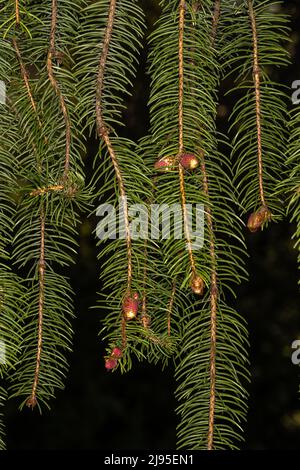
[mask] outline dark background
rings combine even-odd
[[[74,353],[70,357],[70,371],[66,381],[66,388],[51,404],[53,409],[40,416],[37,412],[26,409],[19,413],[16,402],[10,401],[6,408],[7,442],[9,450],[40,449],[175,449],[177,418],[174,411],[176,404],[173,394],[175,387],[172,368],[162,371],[157,367],[136,363],[133,370],[126,375],[106,373],[103,363],[103,346],[98,336],[102,312],[90,309],[97,301],[99,266],[96,259],[97,252],[92,233],[96,220],[83,220],[80,232],[80,248],[76,266],[72,268],[71,279],[76,295],[76,319],[74,323]],[[250,257],[248,263],[250,281],[239,288],[236,308],[248,319],[250,334],[252,383],[250,387],[250,405],[245,436],[244,449],[298,449],[300,439],[299,368],[291,363],[291,342],[300,337],[300,327],[297,256],[290,238],[295,227],[283,222],[278,224],[271,224],[269,228],[261,233],[246,235]],[[148,119],[147,108],[148,79],[145,74],[145,64],[146,52],[144,52],[134,89],[134,95],[129,101],[125,116],[129,137],[138,138],[147,132]],[[280,80],[289,87],[294,80],[300,79],[299,57],[300,53],[299,29],[300,19],[300,1],[285,1],[286,9],[292,16],[292,43],[290,47],[294,64],[281,73]],[[142,0],[142,4],[148,16],[149,31],[160,12],[156,1]],[[221,127],[225,125],[232,102],[221,102],[224,116],[219,118]],[[87,160],[87,172],[90,164]]]

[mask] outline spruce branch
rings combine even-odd
[[[211,269],[210,282],[210,391],[209,414],[208,441],[207,447],[209,451],[213,449],[214,429],[215,403],[216,399],[215,393],[216,375],[216,361],[217,339],[217,313],[218,291],[217,280],[216,263],[215,242],[212,213],[209,205],[205,206],[205,213],[207,222],[209,238],[209,245]],[[209,204],[209,193],[208,177],[204,157],[201,164],[201,169],[203,181],[203,190]]]
[[[104,82],[105,71],[108,54],[113,28],[117,0],[111,0],[110,2],[106,29],[101,53],[99,61],[99,66],[97,79],[96,102],[96,112],[97,128],[99,137],[103,139],[107,147],[115,172],[118,183],[120,195],[121,195],[124,208],[125,227],[127,250],[127,263],[128,267],[127,282],[127,294],[130,294],[131,290],[132,274],[132,251],[127,202],[125,187],[120,167],[116,153],[111,142],[106,124],[103,118],[102,106],[102,97]]]
[[[215,41],[217,32],[218,25],[220,17],[221,11],[221,0],[215,0],[214,5],[213,19],[212,26],[212,35],[211,33],[212,45],[214,46]]]
[[[176,290],[176,278],[173,282],[173,285],[171,294],[167,310],[167,333],[169,337],[171,334],[171,322],[173,309],[174,305]]]
[[[33,109],[36,115],[37,120],[40,127],[41,128],[42,128],[42,124],[37,112],[37,108],[32,92],[30,85],[28,76],[25,65],[24,65],[18,43],[16,38],[13,38],[12,42],[20,65],[21,73],[22,77],[24,81],[27,92]]]
[[[40,256],[38,264],[39,289],[38,304],[38,324],[37,343],[36,362],[31,394],[29,398],[27,399],[26,404],[29,407],[34,408],[37,403],[37,389],[39,381],[41,358],[43,342],[43,318],[44,314],[45,280],[45,271],[46,267],[45,258],[45,218],[44,207],[42,204],[40,215]]]
[[[253,42],[253,75],[255,94],[255,107],[256,117],[257,139],[257,149],[258,169],[259,191],[260,198],[262,206],[266,206],[265,193],[264,195],[263,172],[263,163],[262,146],[262,142],[261,115],[261,103],[260,80],[260,71],[258,49],[258,45],[255,13],[253,7],[253,0],[248,0],[248,8],[251,25]]]
[[[63,181],[65,181],[68,175],[70,164],[71,131],[71,126],[68,109],[66,103],[65,99],[55,75],[53,68],[53,58],[56,54],[56,34],[57,24],[58,8],[58,4],[57,0],[52,0],[51,15],[51,25],[48,56],[47,57],[47,68],[49,80],[59,100],[61,111],[63,115],[65,126],[65,161],[64,166]]]
[[[113,28],[116,9],[117,0],[110,0],[107,22],[102,49],[99,60],[99,64],[97,77],[96,98],[96,119],[98,136],[104,140],[113,165],[118,184],[119,192],[122,199],[124,214],[125,228],[127,251],[127,287],[125,296],[130,296],[131,292],[132,276],[132,246],[128,212],[127,199],[124,182],[117,155],[110,139],[108,129],[103,116],[103,98],[102,100],[106,66]],[[122,340],[122,349],[126,347],[127,340],[126,331],[126,320],[124,315],[122,314],[121,322]]]
[[[184,135],[183,118],[184,96],[184,38],[185,16],[186,3],[185,0],[180,0],[179,9],[179,32],[178,55],[178,69],[179,83],[178,106],[178,123],[179,137],[178,160],[178,165],[180,188],[182,212],[183,214],[184,229],[185,235],[189,256],[192,278],[196,277],[196,269],[188,221],[188,215],[186,205],[186,196],[185,185],[184,170],[180,162],[180,158],[184,151]]]
[[[15,0],[15,5],[16,21],[16,25],[19,26],[20,22],[20,17],[19,4],[19,0]]]

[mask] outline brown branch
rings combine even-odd
[[[31,89],[27,72],[24,64],[22,58],[18,44],[16,39],[14,38],[13,37],[12,41],[19,63],[21,71],[22,78],[23,78],[28,95],[33,109],[36,115],[37,120],[40,128],[42,128],[42,124],[40,119],[38,115],[37,108]]]
[[[131,289],[132,273],[132,251],[130,231],[128,212],[125,187],[117,156],[110,139],[109,134],[103,115],[103,95],[105,71],[107,59],[111,38],[114,22],[116,7],[116,0],[111,0],[110,3],[106,30],[104,37],[102,50],[99,61],[99,65],[97,78],[96,101],[96,116],[97,130],[99,137],[103,139],[108,150],[115,172],[121,197],[124,205],[125,228],[127,249],[128,272],[127,281],[127,293],[130,293]]]
[[[216,364],[216,341],[217,319],[217,313],[218,291],[217,283],[216,264],[215,244],[214,237],[213,219],[210,207],[207,205],[205,209],[209,237],[211,268],[210,291],[210,311],[211,315],[210,322],[210,390],[209,417],[208,442],[207,446],[208,450],[213,450],[214,425],[215,403]],[[206,171],[206,167],[204,157],[202,157],[201,169],[203,180],[203,191],[209,201],[209,192],[208,179]]]
[[[36,363],[34,377],[31,394],[26,403],[27,406],[33,408],[37,403],[37,389],[39,380],[41,357],[42,352],[43,336],[43,320],[44,308],[45,286],[45,218],[44,209],[42,206],[40,217],[40,256],[38,265],[39,285],[38,317],[38,335],[37,346]]]
[[[216,386],[216,358],[217,336],[217,316],[218,294],[218,290],[216,266],[216,258],[213,219],[211,209],[209,205],[209,191],[208,176],[206,170],[205,156],[204,152],[200,149],[201,163],[201,169],[203,181],[203,191],[206,197],[208,203],[205,207],[205,212],[208,230],[209,240],[209,247],[211,267],[210,282],[210,373],[210,395],[209,408],[208,431],[207,450],[213,450],[215,416]],[[211,40],[211,45],[214,46],[220,15],[220,8],[221,0],[216,0],[215,3],[212,27]]]
[[[61,191],[65,188],[64,187],[63,185],[53,185],[46,187],[38,188],[30,192],[30,196],[37,196],[42,195],[49,192]]]
[[[178,56],[179,62],[179,90],[178,117],[179,139],[178,161],[184,151],[184,141],[183,118],[184,85],[184,38],[185,16],[185,7],[186,5],[185,0],[180,0],[179,11],[179,52]],[[181,202],[183,213],[185,237],[188,249],[190,264],[191,266],[192,276],[196,276],[196,270],[188,222],[188,215],[186,205],[186,199],[184,175],[184,170],[180,163],[178,162],[179,177],[180,183]]]
[[[215,0],[213,17],[212,28],[211,38],[212,40],[212,46],[214,46],[215,41],[220,17],[221,9],[221,0]]]
[[[64,167],[63,180],[66,179],[69,171],[70,163],[71,132],[71,127],[68,110],[66,104],[65,99],[61,91],[53,70],[53,59],[56,55],[55,45],[55,41],[57,24],[57,17],[58,11],[57,4],[57,0],[52,0],[51,28],[50,35],[50,45],[48,54],[47,59],[47,65],[48,77],[51,84],[59,100],[61,110],[63,115],[65,126],[66,139],[65,160]]]
[[[171,316],[172,314],[175,297],[176,289],[176,278],[173,282],[173,285],[170,299],[167,312],[167,328],[168,336],[170,336],[171,332]]]
[[[256,19],[252,0],[248,0],[248,7],[250,20],[251,24],[253,41],[253,76],[255,91],[256,120],[257,136],[257,148],[258,168],[259,190],[261,202],[263,206],[266,206],[263,183],[263,170],[262,151],[261,128],[261,108],[260,85],[260,69],[259,65],[258,44],[257,38]]]
[[[108,54],[113,30],[117,0],[110,0],[107,23],[102,45],[102,50],[99,59],[96,90],[96,123],[98,136],[104,140],[113,165],[118,185],[120,195],[122,199],[125,225],[125,229],[127,252],[127,284],[126,295],[130,295],[132,279],[132,248],[127,201],[125,187],[117,155],[110,140],[109,133],[103,115],[103,96],[105,73]],[[125,347],[127,339],[126,336],[126,321],[123,314],[121,327],[122,335],[123,348]]]
[[[16,25],[19,26],[20,22],[20,17],[19,4],[19,0],[15,0],[15,5],[16,21]]]
[[[146,260],[147,260],[148,249],[147,239],[145,239],[144,244],[144,260],[145,260],[143,272],[143,290],[142,299],[141,316],[141,320],[144,328],[148,330],[150,323],[150,317],[147,312],[147,296],[146,292],[147,274],[147,264]]]

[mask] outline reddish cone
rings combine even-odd
[[[174,157],[168,156],[166,156],[162,158],[155,162],[154,168],[157,170],[164,171],[170,171],[173,167],[174,169],[175,161]]]
[[[126,297],[123,303],[123,312],[126,319],[126,320],[130,320],[136,317],[138,310],[138,300],[132,297]]]
[[[183,154],[180,159],[180,163],[185,169],[192,170],[196,168],[199,164],[199,160],[194,154],[190,154],[186,153],[187,154]]]
[[[105,367],[107,370],[111,370],[115,368],[117,365],[117,360],[113,358],[110,358],[106,359],[105,363]]]
[[[272,214],[271,213],[267,206],[261,206],[259,210],[250,214],[247,224],[248,229],[252,232],[255,232],[262,227],[265,222],[271,219]]]
[[[113,349],[111,354],[112,358],[121,358],[122,356],[122,352],[120,348],[117,347],[113,348]]]

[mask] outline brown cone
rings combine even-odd
[[[252,213],[249,217],[248,219],[247,226],[250,231],[251,232],[255,232],[261,228],[265,222],[271,219],[271,213],[267,206],[261,206],[257,211]]]
[[[191,283],[191,287],[194,293],[199,295],[203,295],[205,285],[203,279],[199,276],[197,275],[193,277]]]

